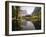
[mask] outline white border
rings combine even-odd
[[[44,11],[43,8],[44,10],[44,5],[38,4],[31,4],[19,3],[9,3],[9,34],[21,34],[32,33],[40,33],[44,32],[44,17],[43,19],[44,15]],[[12,31],[12,6],[32,6],[37,7],[41,7],[41,30],[34,30],[22,31]]]

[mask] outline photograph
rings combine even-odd
[[[41,7],[35,7],[31,6],[33,7],[29,6],[12,6],[12,31],[23,30],[37,30],[41,29]]]
[[[5,34],[6,36],[10,36],[23,35],[30,35],[33,34],[31,35],[36,34],[44,34],[45,32],[45,3],[41,3],[31,2],[26,2],[12,1],[6,1],[5,4]]]

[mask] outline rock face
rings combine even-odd
[[[41,7],[36,7],[33,12],[32,14],[32,18],[33,17],[35,18],[31,20],[34,20],[32,21],[34,24],[36,30],[42,29],[41,28]],[[37,16],[37,17],[36,18],[36,16]]]

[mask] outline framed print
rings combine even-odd
[[[30,2],[24,2],[12,1],[6,1],[5,4],[5,35],[9,36],[9,35],[13,36],[14,35],[22,35],[35,34],[41,34],[45,33],[45,4],[44,3],[40,3]]]

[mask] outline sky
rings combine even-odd
[[[25,11],[25,15],[31,15],[35,8],[36,7],[26,6],[21,6],[20,9],[21,10]],[[23,11],[23,13],[24,13],[24,12]]]

